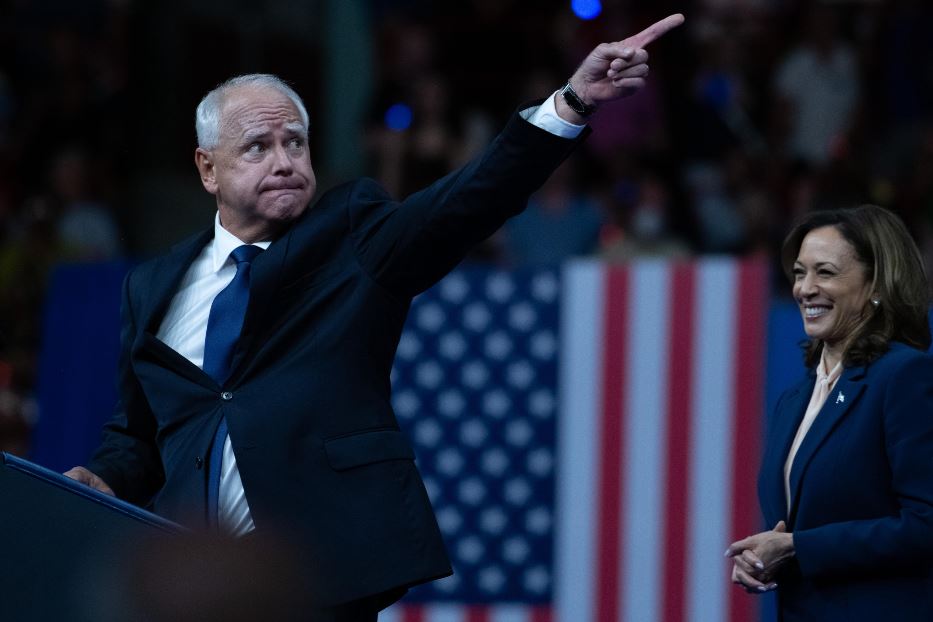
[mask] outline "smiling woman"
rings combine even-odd
[[[781,621],[864,621],[886,619],[921,622],[933,619],[933,445],[933,356],[925,352],[932,342],[928,321],[929,287],[918,250],[904,224],[889,211],[873,206],[810,213],[787,235],[781,257],[808,336],[804,357],[811,373],[782,395],[768,421],[765,449],[758,481],[759,499],[766,522],[775,528],[733,543],[726,552],[733,560],[733,581],[752,593],[777,590]]]
[[[923,350],[929,348],[931,337],[927,315],[930,298],[930,287],[919,250],[902,221],[892,213],[877,206],[865,205],[858,208],[815,212],[805,217],[790,233],[783,244],[781,258],[783,269],[793,285],[793,295],[800,308],[809,342],[806,349],[806,366],[816,366],[824,348],[845,353],[846,365],[869,363],[885,352],[893,339]]]
[[[833,367],[840,361],[847,342],[858,333],[858,327],[867,321],[874,310],[869,305],[872,284],[868,278],[870,271],[857,254],[854,248],[836,227],[828,225],[811,230],[803,239],[792,268],[793,295],[800,308],[806,334],[812,339],[822,341],[824,353]]]

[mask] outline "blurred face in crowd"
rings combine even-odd
[[[197,148],[195,158],[204,188],[216,197],[222,226],[245,242],[254,242],[273,238],[305,211],[316,189],[316,181],[310,160],[305,129],[297,108],[287,96],[274,89],[250,85],[233,88],[223,101],[219,141],[215,148],[208,150]]]
[[[803,239],[793,269],[794,280],[793,295],[800,309],[806,334],[811,338],[822,340],[827,347],[838,348],[854,335],[860,321],[866,316],[871,290],[866,267],[857,257],[855,249],[834,226],[825,226],[810,231]]]

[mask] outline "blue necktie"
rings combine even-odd
[[[203,370],[222,386],[228,377],[234,348],[241,332],[249,300],[250,263],[263,249],[257,246],[243,245],[233,250],[231,254],[237,265],[237,271],[233,279],[213,300],[208,319],[204,353]],[[218,517],[218,505],[223,449],[227,434],[227,422],[222,418],[214,437],[209,459],[207,511],[209,524],[216,525]]]

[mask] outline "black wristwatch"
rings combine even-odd
[[[561,96],[570,108],[579,115],[583,117],[588,117],[597,110],[596,105],[586,104],[573,89],[569,81],[560,92]]]

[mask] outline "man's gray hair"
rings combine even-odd
[[[197,107],[195,124],[198,142],[198,146],[204,149],[213,149],[219,144],[222,107],[227,95],[231,89],[244,86],[255,86],[275,89],[290,99],[296,107],[299,113],[307,136],[309,125],[309,117],[306,109],[299,95],[285,82],[277,76],[270,74],[247,74],[234,77],[221,84],[206,94]]]

